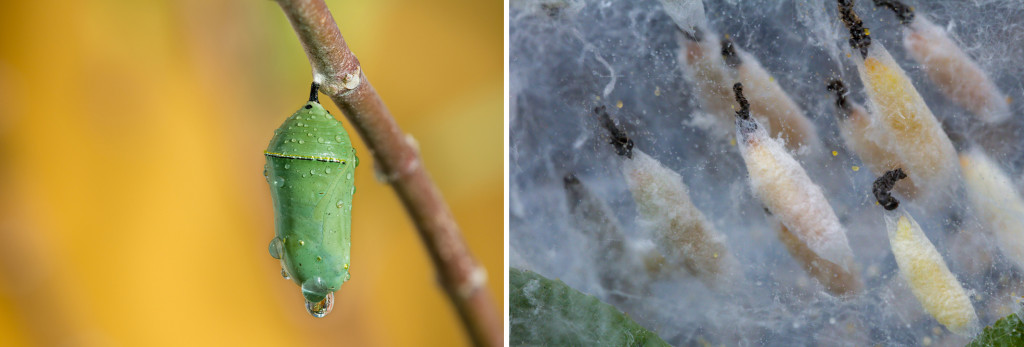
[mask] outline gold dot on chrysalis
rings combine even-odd
[[[730,144],[731,146],[735,146],[737,143],[735,138],[730,138]]]
[[[856,172],[857,171],[859,171],[860,167],[858,166],[852,166],[851,169]]]
[[[301,240],[299,242],[300,246],[304,246],[305,242]]]
[[[772,76],[769,77],[769,82],[774,82],[774,77]]]
[[[349,263],[348,265],[347,263],[343,265],[343,268],[347,270],[348,268],[349,270]]]
[[[838,154],[838,152],[834,150],[830,153],[832,153],[832,156],[837,156]]]
[[[661,92],[660,87],[656,87],[655,92],[654,90],[654,95],[656,96],[660,96],[661,94]]]
[[[621,109],[623,106],[624,105],[622,101],[620,100],[621,101],[617,101],[616,106],[616,107]]]

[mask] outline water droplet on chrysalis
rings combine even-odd
[[[307,312],[313,316],[317,318],[321,318],[325,316],[332,311],[333,307],[333,301],[334,297],[333,293],[328,293],[324,299],[320,301],[315,303],[307,300],[306,303]]]
[[[269,252],[271,256],[275,259],[280,259],[283,252],[282,242],[279,238],[275,237],[271,241],[268,247]]]
[[[318,143],[325,143],[325,139],[321,137],[318,137],[317,139]]]

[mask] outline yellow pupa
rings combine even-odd
[[[997,163],[992,160],[979,148],[975,147],[960,154],[960,163],[966,185],[968,199],[973,209],[997,238],[999,247],[1005,256],[1018,264],[1018,266],[1024,267],[1024,201],[1010,178],[1002,171]]]
[[[899,202],[889,194],[896,181],[907,176],[899,168],[885,173],[874,183],[873,192],[880,205],[885,208],[884,217],[891,248],[896,260],[900,274],[924,309],[940,323],[953,333],[964,336],[972,336],[979,328],[978,318],[967,293],[955,276],[951,273],[942,257],[911,215],[903,209],[898,209]]]
[[[844,140],[846,147],[853,151],[871,170],[875,175],[880,175],[889,170],[905,166],[901,161],[898,153],[894,151],[892,147],[885,144],[887,137],[882,128],[871,124],[876,121],[873,115],[864,107],[858,103],[847,98],[848,90],[843,82],[838,79],[832,79],[827,88],[835,94],[838,111],[837,120],[841,136]],[[914,198],[917,194],[917,189],[912,179],[908,178],[899,186],[895,187],[896,191],[907,197]]]
[[[873,43],[868,30],[854,11],[852,0],[839,0],[838,7],[840,18],[849,30],[851,37],[848,43],[857,52],[852,56],[870,101],[869,105],[875,117],[869,126],[878,128],[879,134],[876,143],[895,154],[902,168],[911,179],[919,192],[928,192],[930,196],[921,198],[934,198],[934,194],[945,192],[954,185],[958,172],[955,149],[942,127],[905,73],[880,43]]]
[[[868,48],[868,56],[862,59],[855,58],[861,78],[866,88],[876,119],[874,126],[878,127],[887,135],[881,143],[898,156],[902,167],[920,191],[939,192],[944,188],[952,186],[958,172],[956,162],[956,151],[941,125],[932,113],[905,73],[880,44],[874,44]]]

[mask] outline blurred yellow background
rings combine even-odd
[[[267,246],[273,235],[272,205],[263,175],[263,151],[277,126],[307,100],[311,69],[293,31],[275,2],[262,0],[101,1],[46,1],[0,1],[0,345],[138,346],[143,345],[314,345],[457,346],[469,343],[443,292],[416,232],[391,188],[373,179],[373,157],[345,120],[360,156],[353,213],[352,279],[338,291],[334,311],[322,320],[307,315],[298,286],[281,278],[278,262],[269,256]],[[503,272],[503,164],[502,144],[503,76],[502,3],[498,1],[448,0],[428,1],[327,1],[365,72],[404,129],[418,140],[426,166],[449,202],[475,257],[489,270],[488,288],[497,312],[501,312]],[[336,105],[324,105],[339,117]]]

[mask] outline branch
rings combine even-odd
[[[330,12],[323,0],[277,0],[301,41],[313,70],[314,80],[342,111],[370,149],[378,169],[395,190],[415,224],[439,274],[442,286],[455,307],[474,344],[480,346],[499,346],[503,344],[502,320],[493,306],[485,287],[486,272],[473,258],[463,240],[449,208],[423,166],[415,142],[403,133],[361,70],[358,60],[347,46]]]

